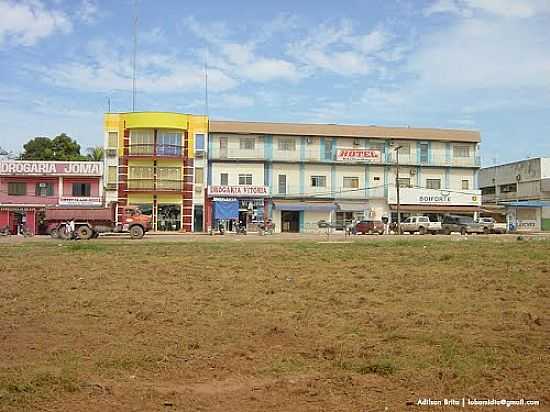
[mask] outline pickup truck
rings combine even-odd
[[[409,216],[405,221],[401,223],[401,231],[404,233],[408,233],[412,234],[417,232],[422,235],[429,233],[436,234],[441,231],[442,227],[440,222],[431,222],[427,216]]]
[[[502,234],[507,232],[507,224],[505,223],[497,223],[494,218],[490,217],[482,217],[478,219],[478,223],[482,225],[484,229],[484,233],[491,233]]]
[[[479,223],[474,221],[472,217],[464,216],[444,215],[442,223],[442,233],[449,235],[453,232],[458,232],[463,235],[474,233],[485,233],[486,227]]]

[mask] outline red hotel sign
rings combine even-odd
[[[223,196],[240,197],[264,197],[269,195],[269,188],[265,186],[225,186],[216,185],[212,186],[208,186],[208,196],[215,196],[219,197]]]
[[[381,158],[381,154],[380,150],[370,149],[337,149],[336,159],[340,161],[359,161],[380,162]]]
[[[48,175],[53,176],[101,176],[103,171],[101,162],[85,162],[73,161],[67,162],[45,161],[0,161],[0,175],[28,176],[37,175],[44,176]]]

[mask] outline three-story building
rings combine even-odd
[[[404,216],[414,213],[438,215],[448,213],[473,215],[478,212],[481,199],[477,186],[480,134],[476,131],[365,126],[218,121],[211,121],[209,127],[208,172],[208,190],[206,194],[206,225],[211,227],[216,219],[239,220],[249,224],[269,218],[274,221],[278,230],[292,232],[317,230],[319,220],[327,220],[342,228],[347,221],[363,218],[396,220],[396,192],[397,150],[399,154],[400,209]]]

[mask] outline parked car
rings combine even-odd
[[[442,228],[441,222],[431,222],[427,216],[409,216],[405,221],[401,223],[401,229],[402,233],[408,233],[412,234],[417,232],[422,235],[429,233],[436,234],[440,232]]]
[[[383,221],[371,220],[360,220],[353,226],[352,231],[353,234],[374,234],[372,233],[384,234],[385,228]]]
[[[472,233],[484,233],[484,227],[482,224],[475,222],[472,217],[464,216],[445,215],[442,222],[441,227],[442,225],[441,233],[449,235],[453,232],[458,232],[464,235]]]
[[[490,217],[482,217],[478,219],[478,223],[482,225],[484,229],[484,233],[493,233],[502,234],[507,232],[507,224],[505,223],[497,223],[494,218]]]

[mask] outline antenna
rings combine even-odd
[[[107,98],[107,113],[110,113],[111,111],[111,99],[109,95]]]
[[[208,47],[206,51],[205,66],[205,108],[206,114],[208,117],[209,113],[208,96]]]
[[[136,111],[135,110],[136,84],[136,67],[137,45],[137,24],[138,20],[137,13],[137,2],[138,1],[134,0],[133,4],[134,12],[133,38],[133,64],[132,87],[132,112]]]

